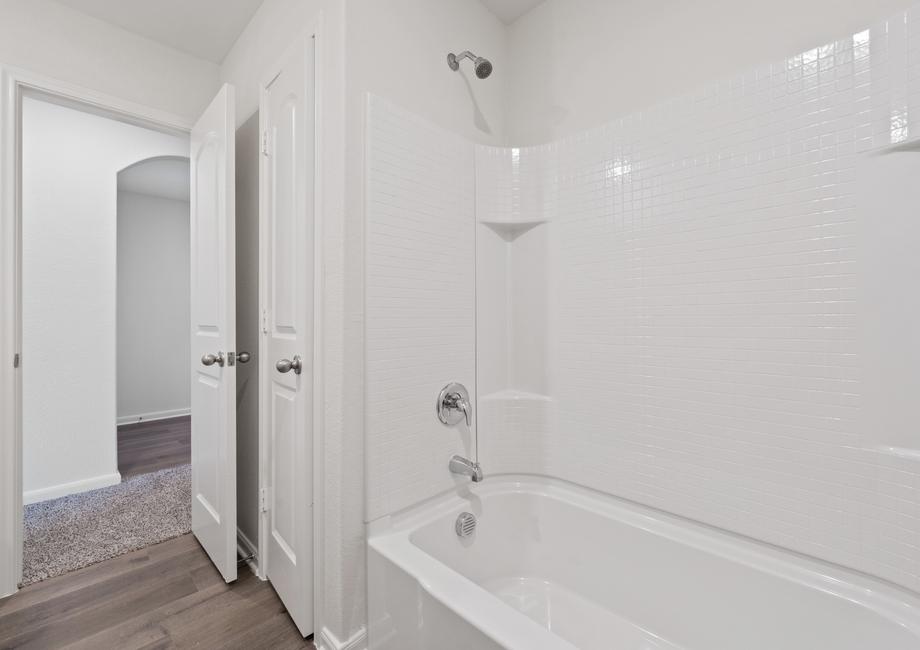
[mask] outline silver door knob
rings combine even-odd
[[[248,363],[251,359],[251,354],[246,351],[242,351],[237,354],[237,359],[239,363]]]
[[[210,354],[206,354],[201,357],[201,363],[206,366],[211,366],[216,364],[222,367],[225,365],[225,358],[223,352],[218,352],[217,355]]]
[[[282,359],[276,362],[276,369],[283,374],[293,370],[296,375],[300,375],[302,371],[302,358],[297,354],[292,360],[286,359]]]

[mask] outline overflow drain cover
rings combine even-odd
[[[461,538],[468,538],[475,532],[476,524],[476,518],[472,513],[466,512],[462,512],[458,517],[455,524],[455,530],[457,535]]]

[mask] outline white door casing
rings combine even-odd
[[[266,459],[263,481],[266,490],[262,552],[265,575],[271,581],[303,636],[313,633],[313,413],[314,351],[315,123],[315,44],[311,37],[290,50],[269,82],[261,88],[260,123],[262,137],[260,229],[262,258],[263,362],[262,404]],[[279,372],[277,362],[301,359],[301,372]]]
[[[235,342],[235,141],[234,87],[226,83],[191,130],[191,211],[191,293],[192,531],[226,581],[231,582],[237,578],[236,469],[236,370],[234,362]]]

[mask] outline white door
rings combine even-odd
[[[261,224],[263,263],[262,303],[264,311],[263,422],[267,435],[265,538],[266,574],[303,635],[313,633],[313,538],[312,431],[314,350],[313,326],[314,266],[314,155],[315,151],[314,40],[308,39],[307,46],[295,47],[271,82],[262,88],[260,115],[263,143],[261,174]]]
[[[236,542],[236,421],[235,330],[235,148],[234,88],[224,85],[191,132],[191,327],[192,531],[228,583],[237,578]]]

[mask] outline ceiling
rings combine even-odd
[[[221,63],[263,0],[105,0],[56,0],[62,4],[160,43],[213,63]],[[510,24],[527,12],[543,2],[543,0],[481,0],[504,24]]]
[[[220,63],[264,0],[56,0],[60,3],[140,35],[200,58],[216,63]]]
[[[481,2],[495,14],[504,24],[509,25],[526,13],[543,2],[543,0],[481,0]]]
[[[117,180],[118,190],[182,201],[190,201],[190,164],[187,158],[163,157],[141,161],[119,172]]]

